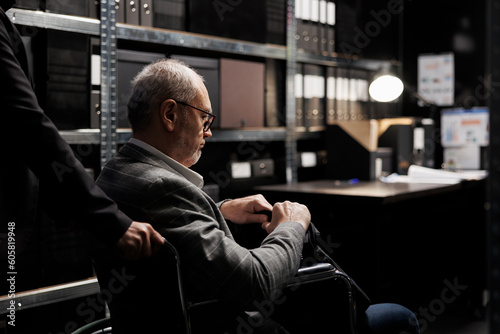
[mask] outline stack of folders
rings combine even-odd
[[[295,16],[297,20],[297,48],[309,53],[325,55],[332,55],[335,49],[335,35],[336,11],[335,2],[331,0],[297,0],[295,7]]]
[[[336,120],[359,120],[372,118],[370,110],[370,102],[368,90],[368,82],[369,72],[361,70],[338,68],[329,68],[327,75],[327,103],[328,107],[327,112],[327,123],[330,124]]]
[[[297,72],[295,76],[295,89],[294,87],[297,109],[296,126],[301,127],[312,128],[325,125],[325,91],[326,87],[325,82],[325,70],[323,66],[311,64],[297,64]]]
[[[298,64],[294,82],[295,86],[294,89],[297,109],[296,126],[305,127],[311,129],[315,127],[330,124],[336,120],[360,120],[373,118],[372,106],[369,97],[368,88],[370,72],[363,70],[328,67],[310,64]]]

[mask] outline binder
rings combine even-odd
[[[304,125],[307,127],[324,126],[325,94],[325,78],[323,69],[320,65],[306,64],[304,66],[304,91],[303,95],[304,103]]]
[[[328,47],[327,49],[328,41],[328,36],[327,13],[327,0],[320,0],[319,3],[319,53],[323,55],[328,56]]]
[[[266,23],[267,27],[266,42],[272,44],[286,45],[286,2],[281,0],[266,0]]]
[[[149,27],[153,26],[153,4],[152,0],[140,0],[140,25],[143,26],[149,26]]]
[[[81,34],[52,30],[47,30],[47,66],[44,79],[37,82],[39,89],[46,89],[46,105],[42,105],[45,112],[54,122],[59,130],[63,130],[89,128],[90,124],[88,106],[89,108],[89,98],[90,54],[89,49],[90,47],[89,36]]]
[[[125,20],[126,24],[139,25],[140,21],[140,11],[139,9],[140,5],[139,0],[129,0],[125,1]]]
[[[100,19],[100,1],[96,0],[88,0],[88,15],[91,19],[92,18]]]
[[[18,0],[11,6],[14,8],[18,8],[29,9],[34,10],[43,9],[41,5],[39,0]]]
[[[310,0],[311,14],[309,24],[310,39],[311,43],[309,47],[309,52],[313,54],[320,54],[321,50],[320,36],[321,32],[320,25],[320,4],[319,0]]]
[[[90,128],[100,128],[100,107],[101,71],[100,39],[96,37],[92,37],[90,40],[90,103],[89,107],[90,113]]]
[[[340,18],[336,24],[336,52],[350,54],[362,51],[357,49],[355,42],[355,28],[358,24],[357,16],[359,12],[358,3],[350,0],[336,0],[335,8],[336,12],[336,17]]]
[[[63,14],[80,16],[89,17],[89,9],[87,1],[71,1],[49,0],[44,1],[40,1],[42,8],[45,3],[45,10],[48,12]],[[89,0],[92,2],[95,0]]]
[[[100,90],[93,90],[91,91],[90,100],[90,128],[100,128]]]
[[[304,102],[303,98],[304,86],[304,66],[302,63],[298,63],[296,67],[296,73],[294,77],[294,94],[296,102],[296,127],[304,127]]]
[[[361,106],[358,100],[358,80],[356,76],[358,75],[356,70],[351,69],[348,73],[348,83],[349,87],[348,94],[348,108],[351,121],[352,120],[358,120],[362,119],[361,114]]]
[[[297,0],[296,3],[296,11],[295,13],[297,21],[297,37],[296,35],[297,43],[297,49],[306,52],[310,52],[311,48],[312,40],[312,35],[310,31],[311,4],[311,0]]]
[[[308,27],[310,36],[308,48],[308,52],[312,54],[319,54],[321,49],[320,42],[320,27],[317,21],[311,21],[308,23]]]
[[[335,99],[336,93],[336,69],[333,67],[327,67],[326,70],[326,124],[332,124],[336,119]]]
[[[310,40],[308,28],[306,21],[302,20],[297,20],[297,33],[296,37],[297,43],[297,49],[305,52],[308,51],[309,47],[309,38]]]
[[[125,6],[124,2],[127,0],[115,0],[116,19],[118,23],[125,23]],[[100,17],[100,12],[98,17],[99,19]],[[96,0],[98,1],[100,0]]]
[[[350,81],[351,111],[351,115],[354,115],[358,119],[367,119],[372,118],[369,108],[368,77],[369,75],[367,71],[361,70],[353,69],[351,70]]]
[[[335,51],[335,36],[336,14],[336,6],[334,0],[329,0],[326,5],[327,6],[326,11],[326,39],[327,37],[326,54],[332,56]]]
[[[188,0],[188,30],[192,32],[212,35],[262,43],[266,43],[266,26],[265,22],[266,4],[266,0],[238,1],[217,1],[195,0]]]
[[[337,68],[336,85],[336,115],[338,120],[350,120],[348,100],[349,92],[349,83],[347,75],[347,70],[344,68]]]
[[[220,96],[220,128],[264,127],[264,103],[265,64],[261,63],[249,61],[221,58],[220,61],[220,81],[221,85]]]
[[[186,0],[153,0],[153,26],[159,28],[179,30],[186,30]]]

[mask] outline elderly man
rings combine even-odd
[[[310,221],[310,213],[304,205],[287,202],[271,206],[261,195],[217,203],[201,190],[203,178],[188,168],[198,161],[206,138],[211,136],[210,126],[214,119],[208,94],[202,79],[195,72],[179,62],[172,60],[164,60],[151,65],[143,70],[134,80],[134,87],[129,105],[129,118],[133,131],[133,137],[104,168],[97,183],[108,195],[116,201],[121,209],[136,219],[145,219],[177,248],[182,258],[184,275],[190,291],[205,298],[215,298],[240,307],[256,299],[265,299],[295,274],[298,268],[304,235]],[[131,322],[139,321],[141,325],[136,329],[155,328],[155,321],[166,327],[177,319],[165,323],[165,316],[145,322],[138,315],[138,311],[157,313],[138,304],[136,310],[131,310],[126,299],[134,293],[129,287],[109,303],[112,315],[117,314],[114,329],[127,331],[135,326]],[[260,247],[251,251],[235,243],[225,219],[238,223],[259,222],[269,234]],[[136,276],[156,278],[149,265],[147,269],[130,269]],[[272,220],[268,221],[267,215],[256,213],[265,210],[273,211]],[[157,291],[168,287],[149,282]],[[140,288],[135,296],[142,295],[138,300],[146,301]],[[127,269],[138,265],[138,263],[129,263]]]
[[[249,332],[258,333],[287,333],[279,325],[269,320],[246,321],[242,311],[262,300],[272,301],[276,294],[296,273],[299,266],[304,236],[311,218],[308,209],[301,204],[286,202],[272,205],[259,195],[215,203],[202,189],[203,177],[188,168],[199,160],[206,138],[212,136],[210,126],[214,119],[208,94],[201,77],[186,65],[176,60],[161,60],[144,68],[134,79],[132,93],[129,103],[129,119],[134,136],[105,167],[98,180],[98,184],[132,219],[147,221],[178,249],[181,258],[183,276],[191,299],[218,299],[222,308],[204,310],[203,333]],[[162,256],[137,262],[98,258],[96,267],[101,286],[107,293],[112,317],[114,333],[174,332],[180,328],[173,283],[168,279],[171,275]],[[260,223],[268,234],[259,247],[249,250],[236,243],[225,220],[238,224]],[[117,272],[121,275],[121,287],[111,283]],[[221,323],[223,327],[211,328],[212,323]],[[261,212],[272,211],[272,219]],[[408,313],[402,312],[404,319],[408,323]],[[408,327],[398,327],[399,333]]]

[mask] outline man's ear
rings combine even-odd
[[[160,115],[160,121],[167,131],[172,131],[174,130],[176,118],[177,116],[175,112],[176,108],[176,103],[173,99],[168,99],[164,101],[161,103],[159,111]]]

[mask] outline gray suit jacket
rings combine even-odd
[[[224,301],[236,309],[249,306],[260,300],[270,300],[276,297],[283,284],[297,272],[305,232],[300,224],[296,222],[283,223],[264,239],[260,247],[248,250],[235,242],[218,206],[209,196],[162,160],[149,152],[136,145],[128,143],[106,165],[100,175],[97,183],[109,196],[118,203],[119,208],[134,220],[148,222],[178,249],[181,257],[183,274],[188,290],[197,298],[214,298]],[[140,269],[136,268],[133,275],[140,276],[156,276],[147,266]],[[145,300],[143,292],[136,291],[135,296],[141,301]],[[134,293],[122,299],[130,304],[130,299],[134,297]],[[161,261],[148,267],[162,266]],[[155,291],[165,287],[157,286]],[[110,306],[113,315],[112,302]]]

